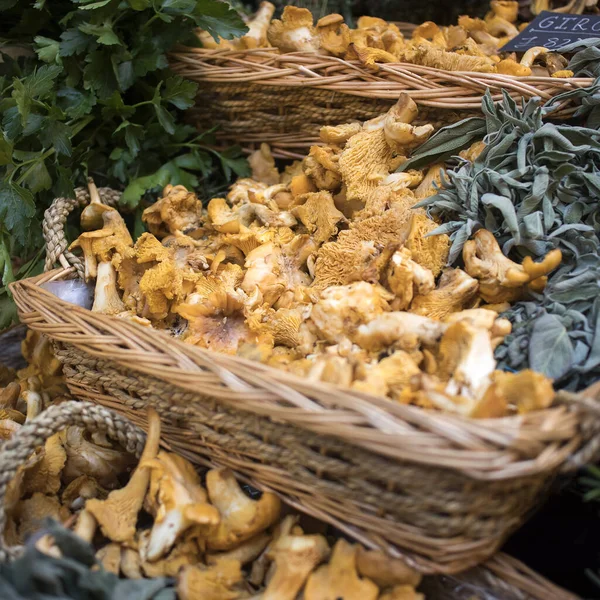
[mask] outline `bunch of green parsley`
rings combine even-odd
[[[244,174],[248,166],[236,148],[218,154],[209,148],[212,132],[200,134],[183,120],[183,111],[192,105],[198,92],[197,85],[169,73],[167,54],[176,44],[197,45],[194,29],[198,26],[226,39],[243,34],[247,30],[238,14],[227,3],[216,0],[53,0],[0,0],[0,271],[3,286],[0,290],[0,330],[14,321],[16,313],[6,287],[13,280],[39,272],[42,262],[41,218],[54,197],[73,195],[73,188],[84,184],[89,175],[99,184],[124,189],[123,203],[134,210],[146,194],[172,182],[197,189],[218,172],[230,178],[235,174]]]

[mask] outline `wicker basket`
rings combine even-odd
[[[145,406],[154,406],[163,419],[165,438],[172,449],[199,465],[228,465],[251,484],[277,492],[287,503],[335,526],[364,543],[403,557],[424,573],[457,572],[488,559],[543,497],[555,476],[574,469],[597,456],[600,445],[600,411],[591,389],[588,396],[559,392],[552,408],[520,416],[485,420],[473,420],[399,404],[351,390],[304,380],[267,366],[182,343],[164,333],[66,303],[39,286],[44,282],[72,277],[84,271],[80,260],[67,251],[62,228],[70,211],[89,202],[88,190],[78,189],[76,200],[58,199],[47,212],[44,229],[50,266],[57,259],[64,267],[11,286],[22,322],[55,340],[71,392],[80,399],[88,399],[118,410],[138,425],[145,423]],[[99,190],[104,203],[116,203],[119,194],[106,189]]]
[[[171,56],[171,67],[178,74],[201,84],[197,104],[190,111],[190,119],[201,131],[218,127],[217,136],[225,143],[239,144],[248,152],[262,142],[270,143],[275,156],[282,158],[302,158],[310,146],[318,142],[319,127],[373,118],[388,110],[397,100],[401,92],[407,92],[421,108],[417,123],[431,123],[438,127],[452,123],[466,117],[480,115],[483,94],[490,89],[494,100],[501,100],[503,88],[516,99],[538,96],[545,101],[562,92],[591,85],[594,79],[588,78],[516,77],[492,73],[452,72],[409,64],[381,64],[377,71],[367,69],[359,63],[322,55],[302,53],[281,54],[273,48],[240,51],[182,48]],[[566,118],[574,112],[575,105],[563,105],[552,114],[556,118]]]
[[[84,427],[91,433],[100,431],[119,443],[129,452],[140,457],[145,439],[145,433],[138,427],[114,411],[88,402],[67,401],[49,408],[24,426],[9,440],[0,445],[0,531],[4,531],[6,523],[5,500],[8,485],[20,468],[37,449],[42,447],[51,436],[70,426]],[[463,591],[480,590],[493,600],[578,600],[575,596],[556,586],[511,557],[499,553],[484,564],[465,573],[450,577],[444,576],[429,579],[426,584],[432,591],[431,598],[454,600],[463,600]],[[0,533],[0,563],[13,560],[22,554],[23,547],[8,546]]]

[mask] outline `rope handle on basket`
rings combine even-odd
[[[80,426],[91,432],[105,432],[108,437],[121,444],[127,451],[139,458],[142,452],[146,436],[144,432],[126,418],[109,409],[84,401],[68,401],[50,407],[30,421],[25,423],[12,437],[0,446],[0,562],[18,558],[25,549],[21,546],[8,547],[4,540],[4,532],[6,524],[5,498],[9,484],[15,477],[19,468],[24,465],[37,448],[42,447],[49,438],[70,426]]]
[[[93,195],[97,194],[102,202],[109,206],[117,205],[122,193],[110,188],[97,188],[90,178],[87,188],[80,187],[75,189],[75,198],[56,198],[45,212],[43,223],[43,235],[46,247],[45,271],[51,270],[57,262],[65,268],[74,267],[80,279],[84,279],[84,266],[83,261],[68,250],[68,244],[65,233],[65,227],[67,219],[70,213],[77,208],[83,207],[89,204]]]

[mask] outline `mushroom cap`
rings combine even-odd
[[[215,531],[209,535],[207,542],[208,548],[215,550],[227,550],[267,529],[279,518],[281,503],[277,496],[269,492],[264,492],[259,500],[252,500],[243,492],[231,471],[227,469],[212,469],[207,473],[206,482],[210,501],[217,509],[221,517],[221,522]]]
[[[318,302],[313,306],[310,318],[322,338],[332,343],[338,343],[353,336],[360,325],[369,322],[375,317],[387,311],[389,307],[384,295],[385,291],[378,287],[366,282],[362,281],[343,286],[331,286],[322,291]]]
[[[362,577],[366,577],[374,582],[382,589],[399,585],[407,585],[417,587],[421,581],[422,577],[420,573],[406,564],[402,559],[391,557],[380,551],[372,550],[368,550],[360,545],[357,552],[357,571]]]
[[[272,20],[267,33],[267,37],[271,45],[278,48],[282,52],[317,52],[319,47],[319,38],[313,25],[313,14],[307,9],[289,5],[284,8],[281,19]]]
[[[338,233],[337,223],[346,223],[347,219],[335,206],[333,198],[327,190],[314,193],[309,193],[299,198],[301,205],[294,208],[292,212],[305,226],[317,244],[325,242]]]
[[[259,149],[253,152],[247,159],[252,171],[252,179],[271,186],[279,183],[280,179],[280,175],[275,165],[275,161],[272,155],[268,144],[262,143]]]
[[[52,495],[57,494],[61,487],[61,473],[66,463],[67,457],[66,453],[61,443],[60,434],[55,434],[48,439],[40,453],[40,460],[35,462],[30,468],[26,469],[23,484],[23,492],[27,494],[35,492]]]
[[[243,578],[240,561],[222,558],[216,561],[212,566],[196,565],[184,567],[178,577],[177,590],[178,597],[182,600],[234,600],[244,597],[242,584]]]
[[[263,594],[263,600],[294,600],[314,568],[329,556],[329,547],[325,538],[321,535],[297,535],[287,534],[280,537],[271,544],[267,552],[268,557],[274,562],[275,570]]]
[[[148,467],[139,466],[157,456],[160,437],[160,419],[154,409],[148,409],[148,433],[144,449],[138,466],[125,487],[111,492],[105,500],[93,499],[87,500],[86,509],[97,521],[104,535],[113,542],[125,542],[133,539],[136,532],[136,525],[139,511],[142,507],[150,479],[150,472]]]
[[[95,444],[88,439],[86,432],[83,428],[71,426],[59,434],[66,453],[66,462],[62,474],[62,482],[67,485],[83,476],[92,477],[101,487],[111,489],[117,484],[119,475],[124,472],[134,464],[135,460],[130,454],[120,448],[106,448]]]
[[[174,234],[178,232],[188,232],[198,228],[202,225],[202,203],[193,192],[188,191],[184,186],[179,185],[175,186],[168,185],[163,189],[163,197],[142,212],[142,221],[147,225],[150,233],[162,238],[169,233]]]
[[[304,600],[335,600],[340,597],[346,600],[376,600],[379,594],[379,589],[371,580],[359,578],[356,568],[356,561],[357,547],[350,544],[341,538],[334,547],[332,555],[328,564],[320,567],[309,576],[304,592]]]
[[[410,307],[410,312],[420,315],[442,320],[451,313],[464,309],[474,300],[479,288],[478,281],[460,269],[447,269],[441,276],[435,289],[424,295],[414,297]]]
[[[154,561],[166,554],[180,537],[191,529],[193,534],[200,536],[219,523],[220,518],[217,509],[207,503],[207,493],[201,485],[199,477],[192,464],[181,456],[161,451],[156,458],[140,463],[140,467],[147,467],[151,469],[150,487],[146,503],[150,505],[155,517],[148,544],[147,553],[148,560]]]
[[[323,17],[318,20],[316,26],[318,29],[328,27],[340,25],[344,22],[344,18],[342,15],[335,13],[330,14]]]

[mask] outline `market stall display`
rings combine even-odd
[[[439,127],[480,113],[481,98],[489,89],[498,101],[504,88],[515,98],[538,96],[547,100],[563,91],[589,86],[593,81],[586,77],[574,77],[565,56],[534,47],[521,57],[501,50],[503,44],[519,33],[518,2],[494,0],[484,20],[462,15],[455,26],[441,27],[431,22],[423,23],[406,39],[396,25],[374,17],[359,18],[355,29],[348,28],[341,15],[328,15],[315,22],[309,10],[288,6],[280,19],[272,19],[273,5],[265,1],[249,25],[249,34],[237,39],[216,41],[204,32],[198,33],[204,48],[181,48],[171,54],[171,66],[178,74],[201,84],[202,90],[191,114],[195,124],[201,128],[218,124],[221,140],[232,140],[248,148],[263,142],[270,143],[276,156],[296,158],[318,140],[319,127],[372,118],[388,109],[404,91],[421,106],[423,121]],[[576,108],[570,103],[556,108],[553,118],[570,116]]]
[[[12,31],[0,41],[0,272],[0,328],[14,321],[13,298],[28,332],[21,347],[28,366],[0,367],[0,585],[19,600],[47,585],[70,596],[142,600],[473,600],[577,600],[498,550],[563,479],[600,457],[600,264],[599,175],[600,39],[584,39],[552,51],[538,45],[520,54],[504,50],[540,11],[598,13],[597,0],[491,1],[487,13],[460,16],[453,25],[396,23],[376,16],[314,14],[291,3],[280,12],[267,0],[252,9],[218,0],[38,3],[22,12],[23,0],[8,0],[0,9]],[[43,217],[45,264],[35,221]]]
[[[431,590],[432,598],[461,600],[465,594],[484,594],[488,600],[541,599],[550,595],[557,600],[574,600],[572,596],[503,554],[468,573],[450,578],[425,578],[401,561],[345,540],[325,525],[286,510],[272,494],[240,488],[227,469],[210,469],[201,479],[187,460],[159,449],[160,425],[156,413],[150,413],[148,436],[114,412],[88,403],[65,401],[34,417],[22,415],[26,422],[2,446],[0,501],[0,576],[4,592],[19,600],[41,592],[53,597],[53,590],[62,593],[61,598],[86,598],[86,593],[102,600],[153,598],[159,600],[294,599],[300,590],[306,599],[337,597],[380,600],[425,600],[416,587]],[[140,457],[135,471],[113,473],[110,479],[99,480],[91,462],[88,471],[65,486],[73,457],[68,453],[68,432],[74,429],[88,437],[86,455],[101,460],[110,452]],[[0,395],[3,405],[14,395],[9,385]],[[61,461],[51,457],[62,450],[67,457]],[[27,487],[33,480],[39,485],[36,493]],[[118,503],[121,512],[109,512]]]
[[[12,287],[23,321],[59,342],[58,352],[72,393],[121,410],[139,424],[145,421],[145,406],[155,406],[165,422],[165,436],[172,448],[197,464],[219,463],[280,494],[286,501],[351,533],[370,546],[401,554],[424,572],[457,572],[490,556],[536,502],[558,472],[572,469],[593,457],[598,426],[591,397],[554,391],[544,376],[530,372],[494,374],[493,348],[510,330],[497,313],[526,293],[527,286],[540,291],[561,260],[560,251],[550,251],[541,262],[510,263],[483,228],[467,247],[465,268],[441,272],[450,246],[445,236],[410,235],[412,231],[431,232],[438,225],[411,207],[422,193],[426,198],[440,169],[390,173],[406,160],[406,153],[430,134],[433,127],[411,125],[416,109],[405,95],[390,112],[370,122],[322,129],[328,146],[314,148],[304,161],[279,174],[265,146],[250,159],[256,179],[237,182],[226,198],[213,199],[205,208],[185,189],[167,187],[165,197],[144,213],[150,232],[133,241],[112,208],[119,195],[104,189],[83,213],[84,232],[69,251],[61,227],[71,209],[89,203],[90,195],[81,189],[75,201],[59,199],[47,215],[48,263],[73,264],[81,279],[95,279],[96,294],[90,310],[69,305],[44,289],[48,282],[70,277],[69,268]],[[476,143],[465,154],[465,160],[477,158],[485,146]],[[82,247],[83,261],[71,253]],[[401,335],[410,321],[412,335]],[[292,366],[289,373],[272,365]]]

